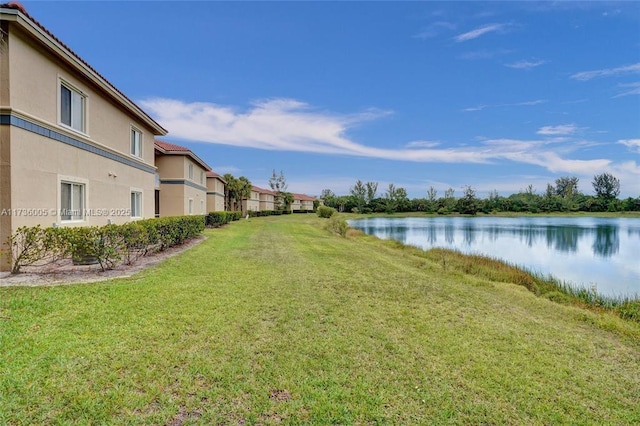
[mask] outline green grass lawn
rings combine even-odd
[[[218,230],[207,230],[208,241],[131,278],[100,283],[40,288],[0,288],[0,424],[358,424],[381,423],[410,424],[472,423],[545,424],[636,424],[640,422],[640,325],[605,312],[593,312],[541,299],[520,286],[462,274],[411,249],[358,234],[343,239],[322,229],[324,220],[308,214],[243,220]]]

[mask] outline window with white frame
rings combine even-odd
[[[204,200],[200,200],[200,207],[201,207],[200,209],[202,214],[206,213],[205,212],[205,202]]]
[[[60,189],[60,205],[61,209],[60,213],[61,217],[61,221],[80,221],[84,220],[85,192],[85,184],[62,181]]]
[[[134,218],[142,217],[142,192],[136,191],[131,191],[131,217]]]
[[[142,133],[134,127],[131,127],[130,144],[130,151],[131,155],[138,157],[142,157]]]
[[[193,180],[194,174],[194,169],[193,164],[190,163],[188,166],[188,178],[191,180]]]
[[[191,215],[193,214],[194,201],[193,199],[189,199],[188,202],[188,214]]]
[[[204,171],[200,171],[200,183],[204,185],[205,179],[205,173]]]
[[[86,122],[86,96],[79,91],[60,81],[60,122],[65,125],[70,127],[73,129],[84,133],[86,130],[85,120]]]

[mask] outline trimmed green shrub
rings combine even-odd
[[[323,205],[318,207],[317,211],[317,215],[322,218],[331,218],[336,212],[336,211],[333,207],[323,206]]]
[[[12,273],[19,273],[23,266],[42,266],[62,259],[71,257],[76,264],[98,263],[102,270],[111,269],[124,259],[127,264],[133,263],[140,257],[157,250],[162,250],[181,243],[200,234],[205,229],[205,216],[180,216],[155,219],[147,219],[120,225],[109,225],[98,227],[41,228],[40,226],[19,228],[4,243],[9,248],[2,253],[11,257]]]

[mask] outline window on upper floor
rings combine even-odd
[[[194,169],[193,164],[190,163],[188,166],[188,178],[191,180],[193,180],[194,174]]]
[[[200,171],[200,183],[204,185],[205,183],[205,173],[204,171]]]
[[[85,184],[80,183],[61,181],[60,194],[61,221],[80,221],[84,220],[85,192]]]
[[[86,133],[86,95],[63,82],[60,82],[60,123],[80,132]]]
[[[142,157],[142,133],[134,127],[131,127],[130,142],[130,151],[131,155],[138,157]]]

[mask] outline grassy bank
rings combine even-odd
[[[208,241],[161,265],[130,278],[104,283],[42,288],[2,288],[0,292],[0,424],[111,423],[129,424],[352,423],[527,423],[630,424],[640,422],[640,325],[609,314],[561,305],[536,296],[523,287],[479,275],[471,275],[394,243],[364,236],[341,238],[322,230],[322,220],[310,215],[250,219],[208,232]]]

